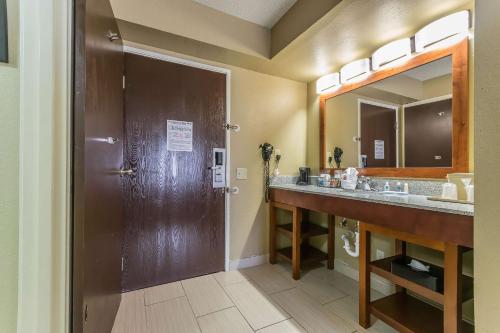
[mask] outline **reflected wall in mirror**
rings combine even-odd
[[[331,163],[334,147],[341,147],[344,153],[341,167],[380,168],[437,167],[452,168],[452,132],[453,128],[452,109],[452,57],[451,55],[398,74],[328,99],[325,103],[325,116],[324,132],[326,153],[324,165],[331,168],[336,167]]]

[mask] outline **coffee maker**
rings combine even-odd
[[[299,176],[297,181],[297,185],[310,185],[310,175],[311,169],[308,167],[300,167],[299,170]]]

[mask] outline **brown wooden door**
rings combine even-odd
[[[361,155],[366,155],[366,159],[367,167],[397,167],[397,153],[396,128],[397,124],[396,119],[396,111],[392,108],[360,102],[360,109],[361,151]],[[377,157],[375,152],[377,144],[379,148],[383,145],[383,153],[379,150]]]
[[[118,31],[111,7],[107,0],[76,0],[75,5],[74,119],[73,182],[74,186],[73,205],[73,307],[72,321],[73,332],[107,333],[111,330],[121,298],[121,249],[123,242],[123,200],[122,181],[117,172],[123,164],[123,49],[120,40],[112,41],[107,37],[109,31]],[[118,140],[114,145],[107,142],[108,136]]]
[[[407,107],[404,108],[405,118],[405,167],[452,167],[452,99],[445,100]]]
[[[127,179],[125,184],[126,200],[125,216],[126,226],[124,253],[125,265],[123,280],[123,289],[128,291],[224,270],[225,236],[224,211],[225,207],[225,195],[223,189],[212,189],[212,148],[225,148],[225,132],[224,128],[226,104],[226,78],[223,74],[126,53],[125,60],[126,80],[125,105],[125,126],[126,144],[125,151],[127,166],[134,170],[134,176]],[[177,152],[167,150],[167,120],[193,122],[193,152]]]

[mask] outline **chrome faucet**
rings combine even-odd
[[[374,191],[376,190],[373,186],[372,188],[372,183],[370,178],[365,176],[361,176],[358,180],[357,188],[366,191]]]

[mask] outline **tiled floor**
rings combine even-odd
[[[365,330],[357,324],[357,301],[358,289],[357,282],[333,271],[329,271],[322,267],[306,269],[298,282],[291,279],[290,266],[285,263],[274,265],[264,265],[237,271],[217,273],[124,294],[112,333],[244,333],[248,332],[269,333],[348,333],[357,332],[388,333],[397,332],[378,320],[369,330]],[[373,290],[372,297],[376,298],[382,295]]]

